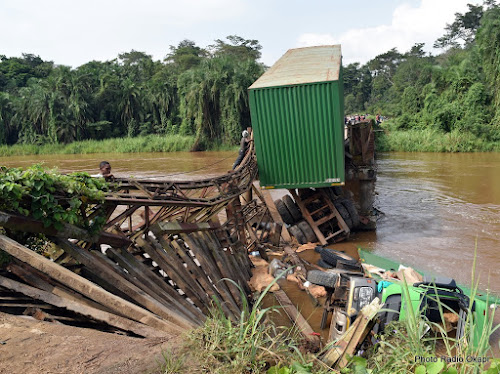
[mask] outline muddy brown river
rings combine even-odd
[[[348,242],[336,244],[333,248],[352,250],[358,246],[372,249],[379,254],[432,273],[453,277],[460,283],[469,285],[470,281],[475,250],[477,245],[476,272],[482,290],[489,289],[495,293],[500,294],[500,184],[500,154],[488,153],[454,154],[426,153],[389,153],[378,155],[378,173],[376,206],[381,211],[376,232],[354,233]],[[229,171],[237,152],[178,152],[171,153],[110,154],[88,155],[47,155],[0,158],[0,165],[15,167],[26,167],[34,163],[42,162],[49,167],[57,167],[61,172],[84,171],[97,174],[99,161],[106,160],[111,163],[115,176],[133,176],[138,178],[158,176],[176,179],[186,179],[216,176]],[[273,196],[278,197],[284,191],[273,191]]]

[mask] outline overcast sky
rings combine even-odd
[[[32,53],[56,63],[76,67],[93,60],[113,60],[120,53],[134,49],[152,55],[155,60],[162,59],[168,54],[170,45],[176,45],[184,39],[190,39],[202,48],[211,45],[215,39],[223,39],[227,36],[236,34],[246,39],[257,39],[262,46],[262,62],[270,66],[290,48],[329,44],[341,44],[344,64],[355,62],[364,63],[376,56],[395,47],[401,52],[407,52],[416,42],[426,43],[426,50],[435,54],[441,52],[432,48],[434,41],[443,34],[446,23],[453,22],[455,12],[465,12],[467,3],[479,4],[483,1],[469,0],[253,0],[30,0],[0,0],[0,53],[10,57],[19,56],[23,53]]]

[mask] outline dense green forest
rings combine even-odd
[[[192,149],[197,150],[224,144],[237,144],[241,129],[250,125],[247,89],[266,69],[259,61],[261,46],[257,40],[248,40],[234,35],[218,41],[204,49],[187,39],[171,47],[163,61],[155,61],[144,52],[133,51],[121,54],[115,60],[103,62],[93,61],[74,69],[47,61],[31,54],[15,57],[0,56],[0,144],[53,145],[83,140],[131,137],[150,134],[188,136],[194,137]],[[385,149],[405,148],[405,144],[397,146],[398,142],[417,144],[444,136],[456,144],[467,143],[467,147],[441,146],[408,150],[455,150],[499,149],[500,135],[500,8],[493,0],[486,0],[483,5],[470,5],[464,14],[457,13],[454,22],[448,25],[434,46],[443,52],[438,55],[425,54],[422,43],[417,43],[404,54],[393,48],[363,65],[357,63],[344,66],[345,114],[362,113],[380,114],[391,118],[383,125],[391,136],[381,143]]]
[[[206,49],[199,48],[193,41],[185,40],[172,47],[163,62],[153,61],[150,55],[136,51],[120,54],[117,59],[105,62],[93,61],[74,69],[47,61],[31,54],[24,54],[21,58],[0,56],[0,144],[48,144],[69,143],[80,140],[156,134],[165,135],[195,135],[194,149],[203,149],[214,144],[237,143],[242,129],[250,125],[250,119],[247,89],[264,71],[264,66],[259,62],[261,45],[255,40],[246,40],[237,36],[229,36],[226,41],[218,40]]]
[[[407,53],[401,53],[394,49],[377,56],[364,65],[350,64],[344,68],[345,106],[346,113],[366,112],[374,114],[381,114],[392,118],[387,128],[401,134],[391,139],[395,141],[404,137],[411,143],[412,139],[408,132],[424,142],[440,134],[468,141],[476,139],[475,145],[500,142],[500,7],[493,1],[486,1],[483,5],[468,5],[468,11],[463,14],[457,13],[453,23],[447,25],[444,35],[435,42],[434,47],[443,50],[442,54],[435,56],[426,54],[423,50],[423,43],[416,43]],[[385,145],[391,148],[391,144]]]

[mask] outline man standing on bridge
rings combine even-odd
[[[249,132],[245,129],[242,133],[242,138],[240,142],[240,145],[239,154],[232,168],[233,170],[240,164],[244,157],[250,141],[249,136]]]

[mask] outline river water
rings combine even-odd
[[[378,178],[376,186],[376,206],[382,212],[375,232],[354,233],[349,241],[333,245],[350,252],[358,246],[372,249],[377,253],[414,267],[440,275],[452,277],[462,284],[470,284],[475,249],[477,244],[476,271],[482,290],[489,289],[496,293],[500,293],[500,208],[500,154],[488,153],[454,154],[426,153],[389,153],[378,155]],[[34,163],[42,162],[48,167],[57,167],[61,172],[84,171],[97,174],[100,160],[109,160],[116,176],[132,176],[138,178],[158,176],[174,179],[187,179],[216,176],[228,171],[237,155],[236,152],[178,152],[174,153],[105,154],[91,155],[49,155],[0,158],[0,165],[15,167],[26,167]],[[273,191],[273,196],[278,197],[284,191]]]

